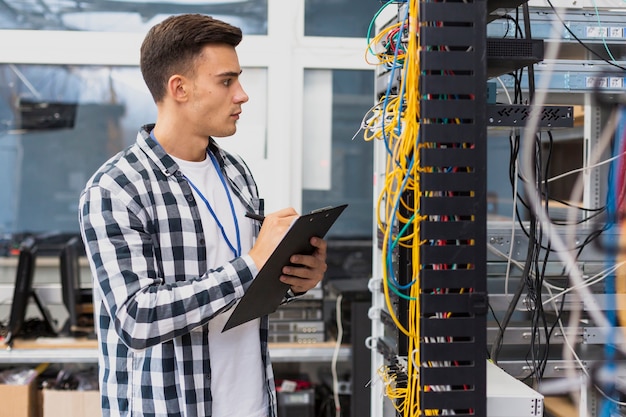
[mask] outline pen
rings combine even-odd
[[[245,216],[254,220],[256,220],[260,222],[261,223],[263,223],[264,219],[264,216],[251,212],[246,212]]]

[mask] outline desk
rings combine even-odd
[[[15,340],[12,348],[0,347],[0,364],[35,363],[47,362],[52,363],[97,363],[97,340],[74,338],[42,338],[34,340]],[[272,362],[323,362],[332,360],[335,349],[335,342],[325,342],[321,343],[302,344],[292,343],[270,343],[269,346]],[[348,361],[351,356],[351,350],[349,346],[342,345],[339,350],[337,360],[342,361]]]

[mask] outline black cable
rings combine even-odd
[[[539,322],[544,324],[545,333],[547,333],[547,327],[541,301],[541,291],[549,252],[545,252],[544,257],[543,268],[540,269],[540,264],[539,255],[542,247],[541,243],[543,239],[543,230],[535,221],[535,239],[529,241],[529,245],[535,246],[533,251],[532,266],[534,273],[526,277],[527,283],[527,301],[528,309],[531,315],[530,321],[531,325],[531,338],[526,358],[528,364],[533,371],[532,374],[538,383],[541,379],[542,375],[543,361]],[[544,164],[541,139],[539,135],[535,135],[535,167],[536,187],[540,194],[549,194],[549,189],[548,184],[544,180],[547,176],[547,172],[549,169],[549,161]],[[544,204],[547,206],[542,209],[548,210],[548,201],[544,199]],[[550,146],[548,152],[548,160],[551,154]],[[530,355],[530,364],[528,359]]]
[[[522,87],[523,67],[509,74],[514,77],[514,93],[513,104],[522,104],[523,100],[522,99],[523,92]]]
[[[509,137],[510,149],[510,160],[513,161],[517,160],[520,147],[520,134],[515,134],[517,135]],[[594,214],[580,220],[575,223],[577,224],[581,224],[601,215],[606,210],[606,206],[595,209],[577,207],[577,209],[587,212],[594,212]],[[520,228],[527,238],[531,237],[524,224],[524,221],[517,205],[515,208],[515,213],[516,219]],[[509,165],[509,177],[512,188],[514,189],[514,182],[518,180],[524,180],[518,175],[516,178],[514,162]],[[582,244],[573,248],[582,250],[584,245],[595,240],[602,231],[594,230],[585,240]],[[522,195],[518,192],[516,197],[520,204],[530,211],[530,207],[524,199]],[[553,201],[561,202],[567,206],[574,207],[572,204],[567,202],[556,199],[549,199]],[[555,224],[565,225],[565,223],[561,223],[555,220]],[[550,197],[543,195],[544,199]],[[548,249],[542,246],[541,249]]]
[[[522,30],[518,20],[508,14],[502,14],[504,15],[499,15],[495,18],[499,19],[503,19],[512,21],[515,26],[515,32],[514,37],[521,36],[522,36]],[[504,38],[508,36],[509,32],[509,28],[507,24],[507,28],[505,33],[503,36]]]
[[[532,258],[532,252],[534,249],[534,245],[529,244],[527,248],[527,260],[524,265],[524,269],[517,288],[501,322],[501,326],[492,345],[490,356],[492,360],[497,364],[497,359],[502,346],[504,332],[509,323],[514,312],[517,304],[524,290],[526,283],[525,277],[530,273],[530,263],[528,260]],[[531,228],[532,234],[534,234],[535,227]],[[531,223],[535,222],[534,218],[532,218]]]
[[[540,335],[539,323],[546,338],[543,346],[540,342],[536,347],[536,355],[537,359],[533,362],[536,370],[535,377],[538,384],[541,381],[547,364],[549,343],[549,338],[548,323],[545,311],[543,307],[542,292],[547,267],[550,254],[549,249],[543,253],[545,254],[541,263],[542,267],[539,271],[538,264],[535,276],[535,288],[533,308],[533,319],[531,327],[533,336]],[[547,247],[550,248],[549,241]],[[539,241],[542,241],[540,236]]]
[[[530,221],[529,232],[529,241],[524,269],[517,288],[505,314],[490,352],[491,359],[496,362],[502,346],[503,334],[508,325],[525,287],[528,289],[527,294],[531,316],[531,340],[529,352],[531,359],[531,375],[540,380],[546,365],[548,352],[548,346],[542,347],[541,343],[537,343],[540,323],[547,340],[548,330],[548,323],[541,303],[541,290],[550,251],[545,252],[543,262],[539,263],[539,256],[541,248],[542,232],[538,226],[536,217],[533,212],[529,210]],[[536,145],[535,170],[538,177],[538,190],[545,195],[549,192],[548,183],[541,178],[546,178],[549,167],[548,162],[543,170],[542,156],[540,146],[540,138],[535,136]],[[511,143],[511,161],[515,161],[519,150],[519,134]],[[513,182],[517,180],[512,162],[510,168],[510,178]],[[551,158],[551,149],[547,156]],[[542,269],[538,268],[541,263]],[[532,268],[534,273],[530,274]]]
[[[492,303],[488,303],[488,307],[499,329],[502,330],[502,328],[501,324],[496,315],[492,305],[490,304]]]
[[[531,29],[528,2],[524,2],[522,6],[524,19],[525,39],[532,40]],[[535,82],[534,65],[532,64],[527,66],[528,72],[528,80],[529,100],[532,104],[533,100],[535,91]]]
[[[581,39],[576,36],[568,26],[562,19],[557,12],[556,9],[550,0],[547,0],[547,2],[552,9],[559,20],[563,25],[563,26],[575,40],[589,52],[601,60],[609,64],[622,70],[626,71],[626,67],[620,65],[610,61],[603,57],[599,54],[586,45]]]
[[[503,332],[503,329],[499,321],[491,303],[489,301],[488,303],[488,307],[497,326],[500,332]],[[487,357],[488,359],[492,359],[490,350],[487,347]]]
[[[556,315],[554,322],[551,327],[549,331],[547,340],[548,340],[546,348],[546,357],[549,358],[549,352],[550,346],[549,342],[556,327],[560,321],[564,311],[566,293],[563,293],[561,297],[561,301],[559,307],[559,309]],[[565,335],[562,336],[565,337]]]

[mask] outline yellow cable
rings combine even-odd
[[[420,224],[424,219],[419,208],[421,193],[419,176],[422,171],[419,158],[420,146],[418,142],[420,125],[419,65],[418,22],[418,1],[410,0],[408,7],[408,42],[403,52],[403,45],[395,44],[398,51],[395,57],[389,45],[397,41],[397,30],[405,30],[405,21],[383,29],[371,40],[368,50],[377,51],[378,65],[402,65],[398,96],[380,99],[366,125],[364,140],[384,139],[387,149],[385,175],[377,201],[376,223],[382,234],[382,267],[384,295],[387,309],[398,329],[408,337],[408,347],[411,357],[407,362],[407,387],[397,387],[394,378],[384,375],[387,396],[392,399],[397,410],[407,417],[423,416],[420,404],[421,391],[419,369],[421,363],[420,346],[420,289],[419,280],[421,268],[420,249]],[[409,292],[407,329],[401,324],[395,314],[395,308],[391,300],[387,262],[390,241],[397,241],[398,246],[412,249],[412,278],[415,282],[410,288]],[[394,226],[411,222],[410,226],[400,238],[394,234]],[[403,193],[413,193],[412,206],[406,204]],[[427,410],[428,415],[438,415],[438,410]]]
[[[371,40],[366,50],[365,59],[366,63],[374,65],[389,64],[393,64],[396,59],[401,60],[405,54],[399,51],[397,55],[391,51],[387,53],[388,50],[387,45],[384,41],[386,39],[392,43],[397,41],[397,36],[388,37],[389,33],[401,27],[402,21],[383,29],[374,37]],[[378,62],[371,62],[368,60],[369,52],[371,52],[374,51]],[[377,52],[377,50],[381,50],[382,48],[383,52]]]

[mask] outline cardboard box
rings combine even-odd
[[[43,417],[101,417],[102,415],[99,391],[81,391],[63,390],[43,389]]]
[[[2,404],[2,417],[41,417],[42,414],[41,405],[38,393],[36,379],[34,379],[27,385],[0,384],[0,404]]]

